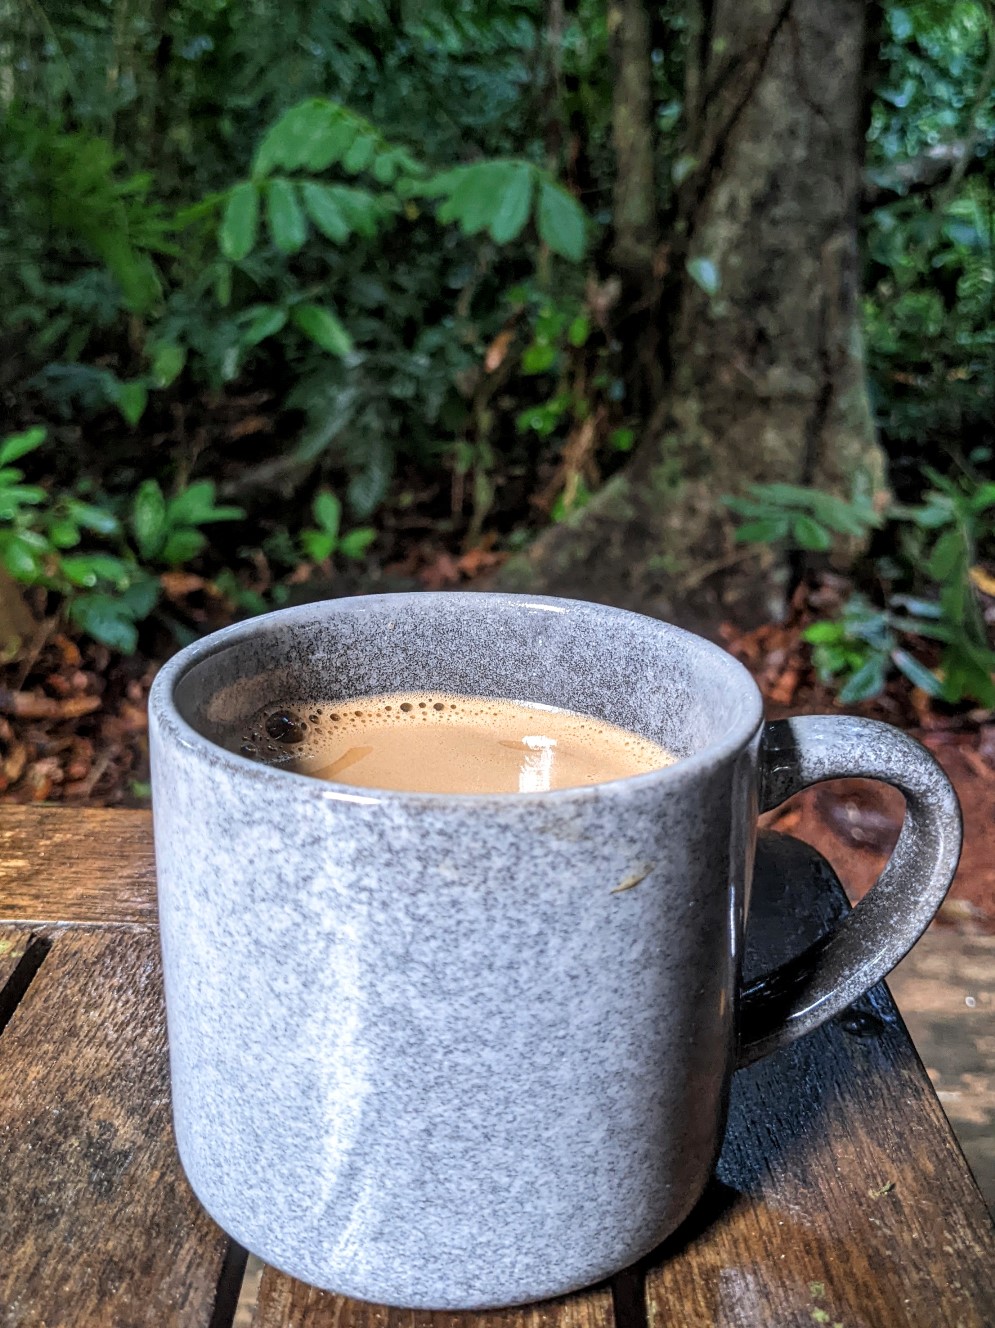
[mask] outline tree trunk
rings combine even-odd
[[[507,566],[503,580],[508,588],[553,591],[618,602],[711,631],[725,618],[748,624],[779,611],[786,576],[783,555],[734,545],[732,520],[720,500],[754,482],[786,481],[848,494],[857,471],[865,471],[876,488],[883,484],[883,457],[875,442],[865,389],[859,317],[856,232],[862,160],[861,89],[865,0],[697,0],[687,86],[688,150],[697,162],[679,197],[681,251],[671,261],[691,265],[707,287],[713,269],[720,287],[712,295],[689,278],[683,282],[671,336],[672,375],[665,398],[627,469],[614,477],[574,519],[544,534],[529,553]]]
[[[651,44],[651,26],[645,0],[610,0],[606,19],[611,42],[614,81],[613,92],[612,125],[615,160],[613,262],[625,276],[643,281],[650,281],[657,234],[656,196],[654,166]]]

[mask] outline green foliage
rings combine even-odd
[[[583,208],[569,192],[540,168],[526,161],[498,159],[458,167],[434,176],[411,190],[430,198],[443,199],[437,214],[441,222],[455,222],[469,237],[485,231],[496,244],[506,244],[519,238],[532,214],[539,239],[555,253],[573,262],[581,262],[585,253],[587,223]]]
[[[990,428],[995,391],[995,204],[991,172],[982,165],[995,144],[995,95],[992,84],[995,25],[987,5],[977,0],[952,0],[952,4],[917,0],[888,8],[879,84],[868,141],[868,172],[874,184],[893,194],[865,218],[865,328],[873,401],[882,430],[900,461],[899,480],[934,453],[937,443],[955,447],[967,431]],[[920,181],[936,161],[951,163],[924,205]]]
[[[72,492],[50,495],[45,487],[24,484],[24,471],[10,463],[42,448],[47,430],[37,426],[0,442],[0,563],[13,578],[24,585],[41,587],[61,596],[67,616],[87,634],[111,648],[127,652],[135,650],[139,624],[153,613],[159,598],[158,568],[175,568],[193,560],[204,550],[207,541],[201,527],[217,522],[239,520],[245,515],[241,508],[216,505],[214,482],[204,480],[187,485],[167,500],[156,480],[147,480],[136,490],[125,524],[112,506],[86,501]]]
[[[299,543],[304,556],[314,562],[325,562],[335,554],[339,554],[349,559],[357,559],[363,556],[376,537],[376,530],[370,527],[357,527],[343,534],[341,529],[342,519],[342,505],[337,496],[325,489],[316,495],[311,508],[315,526],[300,531]]]
[[[13,171],[15,180],[5,179],[8,190],[16,181],[18,187],[8,215],[21,213],[25,223],[63,241],[70,249],[102,262],[118,285],[125,308],[140,315],[150,311],[161,294],[161,285],[155,257],[176,253],[169,213],[152,197],[153,179],[149,172],[126,174],[121,157],[106,140],[83,132],[66,132],[58,125],[34,115],[21,115],[14,111],[5,117],[3,159],[17,161]]]
[[[591,228],[577,199],[551,174],[539,95],[532,88],[543,7],[514,0],[480,8],[403,6],[396,12],[373,0],[315,5],[273,21],[272,7],[181,0],[166,17],[168,50],[155,47],[143,11],[111,6],[60,11],[58,45],[27,14],[24,40],[31,60],[16,66],[11,122],[23,127],[0,143],[0,240],[24,290],[0,310],[0,337],[23,357],[22,377],[64,421],[87,421],[111,407],[131,429],[158,427],[163,394],[183,378],[187,396],[238,383],[274,383],[285,406],[278,429],[284,491],[332,482],[361,520],[382,501],[398,463],[429,464],[475,428],[463,385],[500,325],[504,289],[550,251],[577,263]],[[480,167],[487,224],[479,231],[457,204],[448,221],[449,175]],[[585,0],[584,25],[572,28],[570,62],[580,55],[593,72],[605,47]],[[40,115],[54,87],[65,121]],[[60,202],[56,231],[47,210],[53,191]]]
[[[281,503],[280,522],[306,533],[327,558],[361,553],[368,523],[398,475],[442,496],[477,535],[506,492],[525,492],[559,464],[558,449],[597,422],[597,463],[606,472],[633,448],[646,404],[635,396],[611,300],[591,296],[611,277],[606,244],[615,167],[608,7],[580,0],[561,13],[538,0],[495,0],[487,5],[317,1],[278,9],[233,0],[180,0],[156,11],[120,3],[35,5],[10,35],[0,140],[1,343],[5,392],[77,430],[79,456],[51,455],[59,504],[30,500],[32,485],[10,479],[5,538],[24,569],[89,554],[90,544],[154,572],[202,555],[205,525],[179,519],[155,477],[166,451],[182,475],[257,470],[268,478],[245,488],[256,522],[250,542],[274,527],[270,504]],[[884,8],[887,25],[867,156],[873,180],[891,197],[864,220],[865,331],[877,421],[897,454],[899,492],[919,498],[917,466],[936,445],[957,446],[969,430],[990,434],[995,399],[995,206],[985,154],[995,145],[995,103],[985,87],[993,34],[987,12],[976,0],[911,0]],[[880,528],[869,497],[855,491],[850,502],[780,486],[752,492],[740,537],[774,539],[814,553]],[[653,10],[653,99],[661,218],[671,219],[675,191],[693,186],[700,163],[683,148],[683,65],[691,35],[684,6]],[[913,520],[897,520],[906,543],[917,530],[923,566],[952,569],[932,582],[904,553],[900,592],[919,580],[932,592],[964,570],[962,534],[935,549]],[[933,189],[926,205],[907,170],[921,155],[963,144],[963,177]],[[225,434],[237,399],[268,394],[269,429],[247,437]],[[709,255],[692,252],[674,275],[693,282],[720,308],[723,273]],[[331,530],[310,507],[316,490],[339,500],[358,530]],[[110,515],[113,531],[77,523],[84,545],[72,544],[69,499]],[[118,599],[122,591],[106,574],[92,585],[67,587],[73,605],[86,593]],[[584,502],[584,480],[574,475],[556,500],[555,517]],[[72,465],[96,478],[86,501],[67,472]],[[486,366],[496,339],[507,336],[500,371]],[[95,624],[107,623],[103,600],[91,606]],[[285,536],[294,558],[304,535]]]
[[[200,527],[213,523],[242,520],[246,513],[238,506],[216,506],[214,481],[202,480],[189,485],[167,500],[158,482],[151,478],[140,485],[131,504],[130,525],[138,552],[144,562],[173,568],[189,562],[202,552],[208,541]]]
[[[995,548],[995,483],[982,481],[969,472],[954,480],[928,469],[925,476],[931,487],[919,505],[893,504],[883,515],[858,491],[849,503],[817,490],[788,485],[752,485],[752,498],[726,498],[727,506],[746,521],[735,531],[737,540],[754,543],[785,542],[808,551],[827,552],[838,537],[864,537],[887,522],[887,533],[898,554],[881,569],[881,594],[885,607],[874,606],[864,595],[853,595],[837,621],[816,622],[804,635],[813,648],[813,661],[823,679],[838,682],[841,702],[856,702],[880,694],[893,668],[930,695],[952,704],[968,700],[995,708],[995,658],[974,585],[980,547]],[[939,644],[940,661],[934,670],[919,658],[923,641]]]
[[[864,539],[883,523],[868,487],[862,477],[857,477],[850,501],[817,489],[783,483],[755,484],[749,487],[749,497],[725,497],[722,502],[738,516],[748,519],[737,527],[735,537],[738,542],[757,543],[783,543],[791,547],[822,553],[832,547],[835,535]]]

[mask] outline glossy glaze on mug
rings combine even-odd
[[[597,1281],[644,1255],[681,1222],[705,1186],[721,1141],[729,1077],[736,1061],[739,959],[755,833],[762,728],[760,695],[746,671],[719,648],[667,624],[604,606],[532,597],[449,593],[356,598],[291,609],[225,630],[183,651],[160,672],[150,702],[156,847],[175,1126],[182,1161],[199,1199],[230,1234],[268,1262],[314,1284],[367,1300],[434,1309],[476,1308],[542,1299]],[[265,703],[406,689],[509,697],[582,711],[650,737],[682,758],[676,765],[621,781],[536,794],[448,795],[359,790],[260,765],[219,744]],[[906,877],[862,923],[751,990],[748,1059],[828,1017],[884,971],[883,958],[910,946],[941,898],[956,860],[956,808],[932,758],[900,747],[897,779],[918,808],[899,847]],[[853,750],[889,748],[893,731],[863,720],[818,755],[819,777],[845,772]],[[805,771],[785,739],[765,777],[767,793]]]

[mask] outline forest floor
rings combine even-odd
[[[964,850],[954,884],[932,927],[889,980],[917,1047],[990,1205],[995,1209],[995,1038],[991,1034],[995,989],[995,714],[939,708],[899,677],[882,696],[858,706],[841,707],[813,671],[801,632],[824,608],[824,585],[797,591],[787,619],[746,633],[725,630],[725,645],[751,671],[761,689],[770,719],[801,713],[851,713],[885,720],[909,731],[932,751],[955,785],[965,817]],[[0,802],[64,801],[82,806],[148,806],[147,695],[162,657],[114,657],[106,648],[68,633],[55,620],[42,622],[21,658],[0,669]],[[902,795],[880,783],[843,779],[805,791],[763,818],[765,824],[810,842],[832,863],[854,902],[871,887],[897,839],[903,816]],[[424,559],[412,583],[434,589],[456,584],[467,586],[490,566],[487,557],[460,567],[455,556]],[[225,621],[224,606],[203,602],[203,580],[174,575],[168,594],[192,597],[188,611],[208,630]]]

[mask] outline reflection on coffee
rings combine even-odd
[[[509,700],[422,692],[382,694],[327,703],[265,707],[250,722],[236,746],[246,756],[317,778],[363,787],[418,792],[479,794],[541,791],[594,784],[640,774],[672,764],[677,758],[652,740],[581,713]]]

